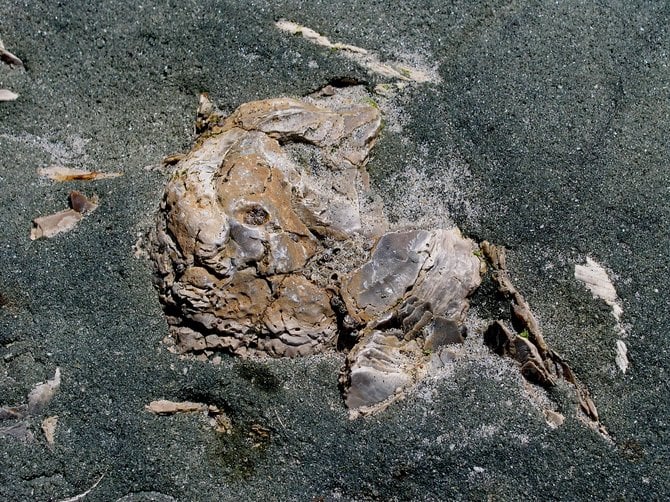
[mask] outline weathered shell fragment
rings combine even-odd
[[[0,39],[0,61],[4,62],[11,66],[23,67],[23,63],[20,58],[19,58],[7,50],[3,43]]]
[[[497,354],[515,359],[519,363],[522,375],[530,382],[545,387],[553,387],[560,378],[574,386],[582,419],[587,425],[596,430],[604,437],[609,439],[609,434],[601,422],[595,405],[588,389],[575,375],[567,362],[555,351],[550,348],[545,341],[542,331],[526,300],[513,284],[508,274],[504,248],[496,246],[485,241],[480,244],[481,249],[492,267],[494,279],[498,286],[499,292],[510,301],[513,330],[500,320],[491,323],[484,334],[484,341]]]
[[[615,287],[605,268],[594,260],[587,256],[585,265],[576,264],[574,274],[575,279],[583,283],[586,288],[590,290],[594,298],[598,298],[604,300],[606,304],[610,306],[612,310],[612,314],[616,321],[616,330],[618,335],[622,337],[627,337],[627,331],[622,322],[623,309]],[[616,341],[616,352],[615,361],[620,370],[625,374],[629,366],[629,362],[627,356],[627,348],[625,342],[620,339]]]
[[[69,200],[70,208],[49,215],[38,217],[33,220],[29,239],[34,240],[42,238],[50,238],[61,233],[70,231],[76,227],[86,214],[93,212],[98,206],[98,200],[96,196],[89,198],[77,191],[71,191],[69,195]]]
[[[244,104],[228,117],[222,119],[205,96],[201,97],[198,125],[204,131],[193,150],[180,160],[167,186],[157,225],[152,254],[160,275],[161,296],[171,313],[172,330],[179,352],[227,349],[237,354],[306,355],[333,344],[337,331],[337,317],[331,306],[334,291],[318,277],[321,262],[330,260],[333,248],[346,247],[349,240],[373,240],[386,228],[379,210],[370,210],[372,218],[361,218],[367,175],[363,168],[381,125],[378,109],[343,95],[301,100],[287,98],[264,100]]]
[[[11,101],[12,101],[16,100],[19,96],[18,94],[11,91],[7,89],[0,89],[0,102]]]
[[[345,392],[345,401],[348,407],[366,413],[385,406],[402,395],[403,390],[418,381],[426,372],[432,352],[445,345],[462,342],[462,326],[468,306],[467,298],[480,283],[480,261],[474,254],[477,245],[469,239],[463,238],[456,228],[449,230],[419,230],[384,234],[375,247],[369,261],[356,270],[343,282],[342,293],[349,315],[364,326],[361,339],[349,353],[341,379]]]
[[[123,174],[115,172],[108,173],[97,171],[89,171],[81,169],[69,168],[57,165],[53,165],[46,168],[38,169],[38,175],[47,178],[60,182],[73,181],[86,181],[107,179],[114,178],[121,176]]]

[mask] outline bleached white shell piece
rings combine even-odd
[[[629,365],[629,361],[627,355],[627,347],[624,341],[618,339],[616,343],[617,351],[615,360],[617,365],[622,372],[626,373]]]
[[[13,101],[17,99],[19,95],[9,90],[5,89],[0,89],[0,101]]]
[[[623,311],[617,292],[605,268],[591,258],[587,257],[585,265],[575,265],[575,271],[574,275],[576,279],[584,284],[591,292],[594,298],[602,299],[611,307],[613,315],[617,324],[617,330],[619,334],[625,336],[627,333],[621,322],[621,318]],[[620,370],[625,373],[629,365],[626,344],[621,340],[617,340],[616,345],[616,354],[615,361]]]
[[[619,303],[616,290],[606,271],[602,266],[592,259],[587,257],[585,265],[575,265],[575,271],[574,275],[576,279],[584,284],[591,292],[594,297],[602,299],[613,308],[613,314],[618,321],[622,313],[622,308]]]

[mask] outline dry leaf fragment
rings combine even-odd
[[[53,446],[55,442],[55,433],[58,420],[58,416],[56,415],[45,418],[42,422],[41,427],[44,434],[46,440],[49,447]]]
[[[333,43],[325,36],[305,26],[284,19],[280,19],[274,23],[278,29],[291,34],[300,36],[312,43],[334,50],[340,51],[342,55],[362,66],[372,73],[406,82],[412,81],[417,83],[434,82],[441,80],[433,68],[425,70],[394,62],[385,63],[380,60],[377,55],[363,48],[338,42]]]
[[[17,99],[19,95],[9,90],[5,89],[0,89],[0,102],[11,101],[13,101]]]
[[[232,434],[233,427],[231,419],[226,414],[222,412],[217,412],[211,420],[211,424],[215,431],[224,434]]]
[[[23,62],[16,56],[10,52],[6,50],[6,49],[1,39],[0,42],[0,60],[10,65],[15,66],[23,66]]]
[[[60,233],[72,230],[79,222],[82,218],[82,214],[72,209],[68,209],[46,216],[33,219],[33,227],[30,234],[30,239],[34,240],[42,238],[50,238]]]
[[[72,181],[88,181],[115,178],[123,175],[122,173],[116,172],[108,173],[97,171],[89,171],[81,169],[68,168],[63,166],[53,165],[46,168],[38,169],[38,175],[42,177],[49,178],[53,180],[61,182]]]
[[[61,375],[60,368],[56,368],[54,378],[42,383],[36,385],[29,394],[28,399],[28,410],[30,414],[35,415],[40,413],[49,403],[55,394],[59,387],[61,382]]]
[[[564,423],[565,419],[564,415],[556,411],[548,409],[543,410],[545,417],[546,422],[549,426],[554,429],[560,427]]]
[[[227,434],[232,434],[232,422],[228,416],[215,405],[209,405],[202,403],[191,402],[187,401],[183,402],[177,402],[166,400],[155,400],[144,407],[146,411],[162,416],[171,415],[179,413],[190,413],[199,412],[207,415],[210,424],[216,432]]]
[[[177,402],[166,400],[156,400],[145,406],[145,410],[158,415],[167,415],[179,413],[200,412],[210,411],[207,405],[202,403],[188,402]]]
[[[69,195],[69,201],[71,208],[46,216],[35,218],[32,223],[32,228],[30,234],[30,239],[35,240],[41,238],[50,238],[58,234],[72,230],[80,222],[84,215],[93,211],[98,207],[98,201],[96,197],[89,198],[77,191],[72,191]]]

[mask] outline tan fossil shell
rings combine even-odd
[[[455,229],[390,229],[381,204],[369,190],[365,166],[381,127],[381,116],[361,86],[342,89],[327,88],[304,99],[279,98],[245,103],[226,118],[202,95],[196,128],[201,134],[190,152],[168,158],[177,167],[168,181],[152,235],[150,254],[157,270],[158,286],[176,350],[205,358],[223,350],[242,356],[297,356],[317,353],[340,345],[349,349],[340,376],[345,402],[354,416],[382,410],[422,379],[432,365],[445,365],[455,352],[445,346],[462,343],[469,295],[480,285],[485,255],[501,294],[509,299],[513,318],[523,329],[515,333],[502,320],[490,324],[483,339],[497,353],[515,358],[525,379],[547,388],[562,378],[575,386],[586,421],[606,435],[588,391],[561,357],[548,346],[526,300],[513,285],[505,267],[505,250],[483,242],[479,246]],[[560,421],[553,410],[544,410],[553,425]]]
[[[364,203],[367,177],[364,166],[382,124],[378,109],[342,95],[300,100],[281,98],[247,103],[209,129],[179,163],[167,186],[159,214],[152,253],[161,278],[160,287],[162,299],[170,308],[172,329],[179,351],[226,349],[239,354],[260,353],[276,356],[308,355],[333,344],[337,331],[337,318],[331,306],[333,293],[318,262],[332,261],[333,249],[370,246],[387,226],[379,207]],[[351,253],[357,263],[361,261],[361,252]]]

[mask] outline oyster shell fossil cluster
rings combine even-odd
[[[328,89],[302,100],[283,98],[245,103],[226,118],[217,113],[206,97],[202,96],[197,126],[203,131],[194,148],[180,160],[167,185],[152,239],[151,254],[158,272],[160,290],[177,351],[197,353],[224,350],[240,355],[294,356],[312,354],[337,345],[338,337],[353,343],[342,378],[346,390],[346,403],[353,408],[373,405],[392,396],[421,376],[428,348],[462,340],[461,332],[469,295],[480,283],[480,260],[473,254],[477,245],[454,229],[390,231],[381,207],[369,191],[365,164],[381,128],[381,115],[360,88]]]
[[[211,122],[196,146],[179,164],[168,184],[159,215],[153,255],[161,277],[160,291],[164,302],[176,316],[170,319],[178,348],[183,351],[226,349],[240,355],[263,353],[278,357],[312,354],[333,343],[338,330],[337,317],[330,303],[334,293],[324,279],[315,280],[307,273],[321,262],[331,262],[333,253],[354,236],[376,237],[377,228],[367,228],[363,221],[359,188],[367,184],[366,174],[362,167],[381,127],[380,112],[371,106],[333,101],[331,108],[291,99],[272,99],[244,104],[217,126]]]
[[[328,88],[302,99],[268,99],[244,104],[225,117],[202,95],[195,129],[201,134],[188,154],[169,158],[178,165],[168,181],[152,235],[150,253],[156,268],[159,293],[166,312],[175,350],[205,358],[223,350],[242,356],[303,356],[338,347],[349,349],[340,377],[345,402],[355,416],[383,409],[421,379],[431,367],[450,360],[448,345],[462,343],[469,296],[479,285],[486,267],[481,256],[487,257],[502,296],[510,298],[513,316],[522,331],[513,332],[501,321],[492,322],[483,339],[496,353],[516,359],[525,378],[547,388],[563,378],[575,387],[584,416],[595,429],[601,426],[589,393],[558,354],[548,348],[527,303],[511,283],[505,269],[504,250],[463,237],[457,228],[424,230],[391,230],[378,199],[370,192],[365,165],[381,129],[381,114],[362,87]]]

